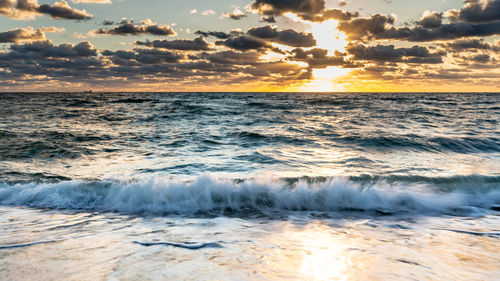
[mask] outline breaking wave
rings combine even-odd
[[[382,180],[368,184],[341,178],[335,178],[318,181],[299,179],[293,183],[282,180],[254,180],[236,181],[219,179],[206,175],[189,182],[178,181],[156,178],[141,182],[95,181],[67,181],[56,183],[0,184],[0,204],[4,205],[40,208],[79,210],[106,212],[117,212],[127,214],[163,215],[174,214],[186,215],[207,214],[223,214],[227,212],[241,212],[258,211],[264,213],[274,211],[315,211],[328,212],[349,211],[380,212],[387,214],[406,212],[424,214],[433,214],[470,215],[490,211],[497,211],[500,203],[500,181],[493,179],[485,179],[474,182],[463,180],[458,184],[453,180],[432,180],[424,182],[390,182]],[[450,185],[450,181],[457,188],[441,188],[440,184]],[[477,176],[470,179],[478,180]]]

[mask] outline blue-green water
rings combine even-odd
[[[183,253],[174,254],[172,264],[149,252],[153,248],[168,251],[204,251],[217,257],[247,254],[249,268],[228,260],[207,279],[296,279],[323,280],[340,279],[314,271],[295,271],[275,261],[256,271],[255,255],[268,255],[278,244],[285,251],[272,257],[279,259],[296,250],[274,240],[290,233],[324,233],[325,245],[343,233],[356,231],[344,244],[356,243],[359,254],[350,260],[351,265],[365,259],[384,264],[387,252],[413,251],[414,257],[391,258],[392,267],[405,267],[391,276],[387,270],[351,267],[344,269],[345,276],[364,276],[369,279],[442,278],[492,279],[498,271],[498,218],[500,205],[500,95],[493,93],[288,94],[279,93],[0,93],[0,230],[0,270],[12,279],[26,279],[17,273],[26,249],[39,249],[41,257],[52,247],[68,258],[77,251],[72,245],[85,238],[89,244],[85,251],[92,252],[93,238],[105,233],[112,242],[99,244],[110,253],[102,258],[115,265],[89,275],[87,279],[155,279],[163,277],[200,280],[199,275],[182,274],[186,267]],[[126,257],[151,254],[156,266],[150,275],[137,275],[140,269],[118,270],[120,264],[134,264]],[[449,263],[424,262],[434,242],[439,249],[455,247],[467,260],[450,253]],[[208,256],[197,256],[197,267],[206,269],[214,264]],[[40,259],[35,265],[49,271],[54,259]],[[480,262],[497,265],[478,269],[471,275],[470,266],[477,266]],[[66,277],[83,280],[83,268]],[[179,271],[161,270],[167,264],[181,267]],[[38,276],[26,273],[36,279],[51,279],[51,274]],[[469,270],[444,272],[465,265]],[[212,228],[218,230],[204,236],[197,235]],[[399,239],[407,239],[411,245],[399,245]],[[124,253],[114,243],[127,245]],[[77,262],[88,262],[89,257],[83,257]],[[195,242],[194,248],[181,242]],[[467,243],[458,245],[461,236]],[[369,252],[374,247],[380,247],[380,251]],[[172,232],[171,225],[181,225]]]

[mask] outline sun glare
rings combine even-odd
[[[335,51],[344,52],[348,43],[346,35],[337,29],[338,21],[332,19],[322,22],[307,22],[310,26],[309,32],[311,32],[317,43],[314,48],[318,48],[327,50],[327,56],[335,56]],[[312,69],[313,79],[299,86],[293,86],[292,89],[304,92],[332,92],[345,91],[345,87],[334,80],[346,75],[352,70],[334,66],[329,66],[325,68],[316,68]],[[284,15],[295,22],[305,22],[292,13],[288,13]],[[290,61],[290,63],[303,63],[305,62],[298,62]]]
[[[297,90],[303,92],[340,92],[347,91],[343,84],[337,83],[336,80],[337,79],[348,74],[352,70],[333,66],[322,69],[313,69],[313,80],[301,85]]]
[[[337,30],[338,21],[334,20],[329,20],[320,23],[312,22],[311,25],[311,32],[316,40],[318,48],[322,48],[328,50],[328,55],[334,55],[334,51],[344,51],[348,43],[346,39],[346,35],[342,33]]]
[[[337,30],[338,21],[334,20],[330,20],[319,23],[311,22],[311,32],[316,40],[317,42],[317,48],[320,48],[328,50],[328,56],[334,56],[336,51],[344,52],[348,43],[345,35]],[[352,70],[334,66],[330,66],[325,68],[317,68],[312,70],[313,79],[300,87],[300,91],[309,92],[309,91],[320,92],[334,92],[345,91],[345,87],[341,84],[335,83],[337,78],[347,75]]]
[[[314,69],[313,71],[313,75],[315,80],[331,80],[332,78],[336,78],[347,74],[352,70],[333,66],[329,66],[329,67],[322,69]]]

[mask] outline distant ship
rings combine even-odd
[[[92,92],[92,90],[87,90],[89,91],[85,91],[82,93],[87,94],[91,94]]]

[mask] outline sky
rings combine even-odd
[[[500,91],[500,0],[226,0],[24,0],[0,0],[0,91],[149,91],[211,91],[356,92],[443,92]]]

